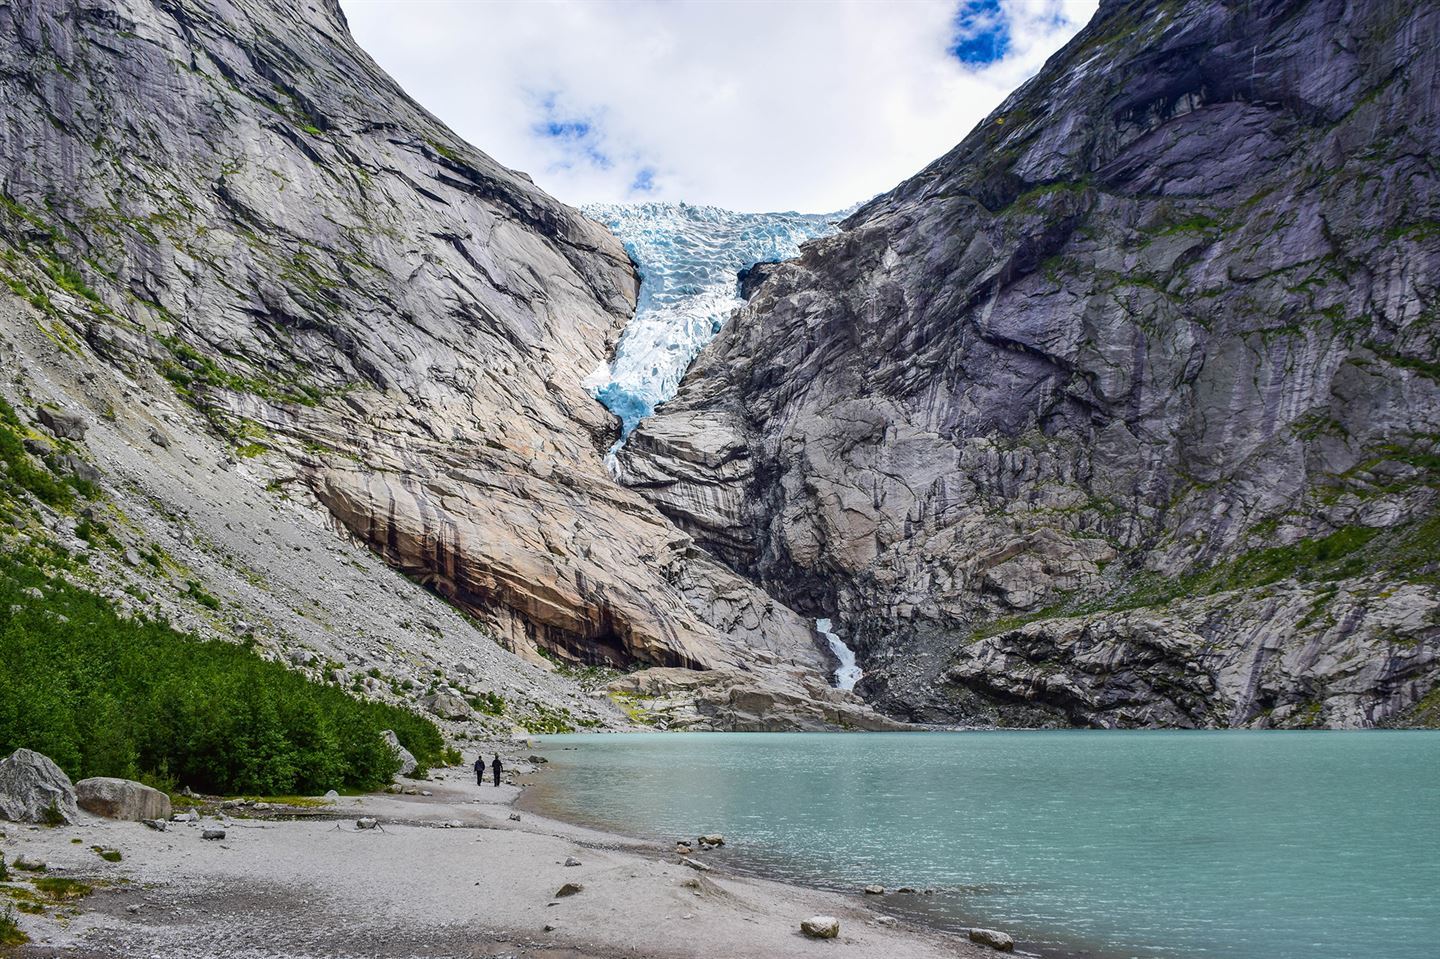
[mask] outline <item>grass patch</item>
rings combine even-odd
[[[29,942],[29,937],[19,928],[12,909],[8,904],[2,912],[0,912],[0,947],[16,947]]]
[[[34,886],[38,892],[56,902],[71,902],[84,898],[93,892],[93,886],[84,882],[64,877],[52,876],[47,876],[34,880]]]

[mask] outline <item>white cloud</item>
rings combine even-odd
[[[1010,32],[1006,56],[984,68],[966,67],[949,52],[956,39],[957,0],[891,0],[887,2],[644,2],[640,0],[562,0],[526,2],[467,2],[463,0],[342,0],[356,39],[410,94],[465,138],[501,162],[529,173],[549,192],[570,203],[654,198],[713,204],[739,210],[833,211],[888,189],[949,149],[1091,16],[1097,0],[997,0]]]

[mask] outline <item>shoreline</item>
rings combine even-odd
[[[900,918],[892,925],[878,921],[888,914],[851,895],[732,872],[721,863],[702,873],[688,867],[666,846],[541,815],[517,805],[523,786],[476,786],[469,771],[450,769],[415,785],[433,795],[366,794],[316,808],[247,810],[222,822],[172,823],[166,831],[84,815],[77,825],[51,829],[6,823],[0,847],[9,862],[21,853],[48,862],[49,874],[97,884],[93,894],[43,915],[15,914],[33,942],[14,951],[20,957],[204,956],[513,956],[540,959],[658,959],[662,957],[797,957],[836,953],[904,959],[977,959],[995,952],[958,936]],[[839,938],[822,942],[802,936],[799,922],[816,914],[837,916],[842,924]],[[228,831],[224,841],[203,841],[201,830],[220,824]],[[92,846],[119,849],[120,863],[102,861]],[[558,899],[554,894],[567,882],[582,885],[580,893]],[[378,829],[355,830],[358,817],[376,818]],[[11,885],[29,878],[12,870]]]

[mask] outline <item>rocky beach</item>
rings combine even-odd
[[[695,836],[689,853],[514,811],[521,784],[477,786],[467,771],[446,770],[425,781],[403,780],[407,794],[381,793],[288,805],[283,801],[204,801],[197,821],[170,822],[162,832],[137,821],[116,821],[81,812],[74,824],[51,827],[5,823],[0,848],[12,868],[0,894],[15,901],[43,903],[44,913],[16,915],[33,942],[17,950],[20,957],[325,957],[709,957],[892,956],[901,959],[983,956],[992,950],[890,918],[874,895],[844,895],[740,876],[706,862],[704,847]],[[92,890],[78,899],[53,899],[31,891],[36,876],[72,880]],[[838,919],[839,935],[824,943],[801,932],[801,923],[819,915]],[[511,743],[501,751],[515,769],[534,769]],[[46,864],[43,873],[13,869],[18,859]],[[105,861],[95,849],[119,852],[118,862]],[[223,830],[223,839],[203,839],[210,830]]]

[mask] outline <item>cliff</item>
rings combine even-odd
[[[851,216],[839,235],[809,244],[799,259],[746,275],[748,302],[690,370],[677,397],[637,430],[620,456],[627,480],[703,546],[802,612],[833,617],[868,669],[861,689],[895,714],[928,721],[1117,726],[1358,726],[1412,722],[1434,703],[1440,670],[1440,297],[1440,9],[1397,2],[1138,0],[1104,3],[1095,20],[949,154]]]
[[[40,0],[1,7],[0,242],[6,393],[34,444],[22,468],[85,473],[97,497],[88,512],[117,535],[94,550],[74,529],[84,518],[16,496],[6,532],[49,536],[88,552],[97,588],[131,583],[145,598],[135,604],[224,636],[252,636],[274,655],[349,658],[378,643],[475,667],[487,636],[542,667],[546,657],[583,665],[823,669],[826,662],[809,623],[706,555],[640,496],[613,483],[600,460],[618,425],[579,385],[607,354],[635,305],[637,275],[609,232],[464,142],[413,102],[353,43],[335,0],[301,4],[248,0]],[[354,542],[472,617],[463,622],[354,554]],[[43,406],[79,423],[74,440],[46,435],[35,419]],[[161,540],[179,560],[174,567],[127,562]],[[187,577],[215,606],[170,595]]]

